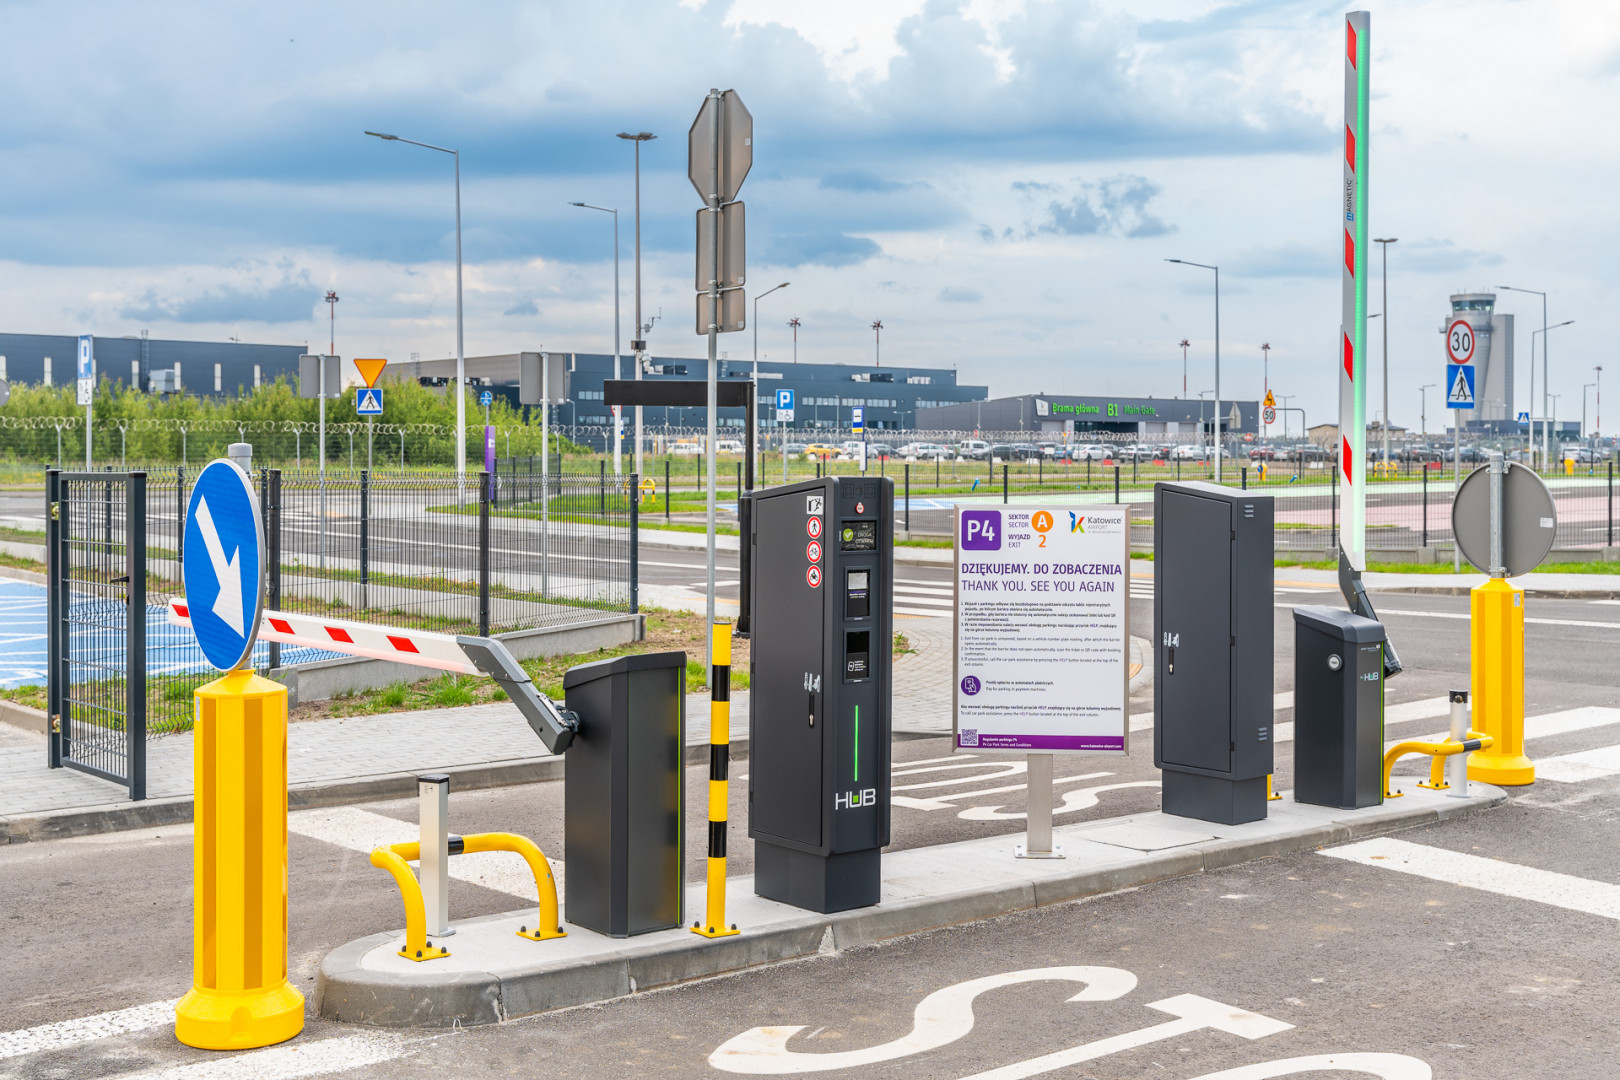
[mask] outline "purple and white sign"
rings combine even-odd
[[[983,751],[1097,753],[1127,752],[1129,547],[1128,507],[1108,503],[1068,506],[1004,506],[996,510],[958,510],[956,528],[956,584],[954,725],[956,748]]]

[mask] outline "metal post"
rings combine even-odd
[[[319,456],[318,463],[319,509],[318,544],[319,566],[323,576],[326,568],[327,513],[326,500],[326,465],[327,449],[325,440],[326,432],[326,373],[328,357],[323,353],[318,362],[319,390],[318,396],[319,410]]]
[[[1117,504],[1120,500],[1120,466],[1114,465],[1114,502]]]
[[[1460,413],[1454,411],[1453,415],[1454,435],[1454,482],[1452,503],[1454,507],[1461,480],[1460,474],[1461,462],[1460,440],[1461,418]],[[1461,557],[1460,546],[1453,535],[1454,572],[1460,572],[1461,564]],[[1534,368],[1532,360],[1531,369],[1533,377]]]
[[[1489,573],[1493,577],[1506,577],[1503,548],[1502,493],[1506,470],[1506,462],[1500,451],[1493,451],[1490,456],[1489,466],[1490,474],[1490,563]]]
[[[629,522],[629,612],[636,615],[639,611],[639,530],[640,474],[633,472],[631,476]]]
[[[664,483],[665,501],[666,525],[670,523],[670,461],[667,455],[664,465]]]
[[[359,606],[363,609],[369,608],[369,483],[370,469],[361,472],[360,482],[359,547],[361,598]]]
[[[1034,858],[1055,859],[1064,857],[1062,849],[1053,844],[1052,820],[1053,798],[1053,755],[1049,753],[1032,753],[1027,755],[1027,827],[1025,843],[1015,846],[1015,856],[1019,858]]]
[[[909,463],[904,466],[904,530],[910,540],[910,491],[909,472],[910,468]]]
[[[418,776],[419,800],[419,877],[425,917],[427,936],[449,936],[455,932],[449,924],[448,864],[449,860],[449,809],[448,802],[450,778],[447,774],[426,774]]]
[[[47,766],[52,769],[62,767],[64,737],[70,726],[62,719],[65,682],[68,671],[66,656],[67,636],[65,630],[68,612],[68,565],[66,559],[67,510],[59,468],[46,471],[46,518],[47,610],[46,631],[48,648],[47,695]]]
[[[1247,467],[1245,466],[1240,468],[1240,489],[1247,491]]]
[[[1467,740],[1471,721],[1468,705],[1469,692],[1465,690],[1453,690],[1449,692],[1450,714],[1450,741],[1461,743]],[[1466,752],[1452,755],[1446,761],[1446,779],[1449,797],[1467,798],[1469,793],[1467,769],[1469,754]]]
[[[1003,501],[1005,505],[1008,501],[1008,465],[1004,464],[1003,467],[1002,485],[1003,489]]]
[[[1422,469],[1422,545],[1425,549],[1429,544],[1429,536],[1428,523],[1429,519],[1428,482],[1428,472],[1427,463],[1425,462]]]
[[[1606,545],[1612,547],[1614,543],[1614,462],[1610,460],[1608,464],[1607,487],[1607,534]]]
[[[710,189],[706,208],[711,217],[711,264],[713,276],[708,284],[709,315],[707,372],[705,472],[707,481],[706,504],[706,589],[705,626],[715,627],[716,603],[716,472],[718,349],[721,292],[719,276],[721,267],[719,215],[721,211],[719,160],[722,136],[721,125],[723,98],[718,88],[710,88],[711,136]],[[712,632],[706,646],[708,666],[713,666],[715,641]]]
[[[730,740],[730,696],[731,624],[710,622],[708,651],[712,659],[709,669],[711,694],[710,719],[710,769],[705,918],[692,924],[692,932],[712,938],[738,934],[735,924],[726,924],[727,875],[726,866],[728,816],[729,812],[728,779]]]
[[[264,496],[261,503],[264,518],[266,549],[266,605],[271,610],[279,610],[281,597],[281,522],[282,474],[279,469],[264,472]],[[268,667],[273,670],[281,666],[281,643],[271,642],[269,646]]]
[[[485,471],[481,474],[480,491],[479,556],[479,607],[478,614],[479,636],[489,636],[490,617],[490,501],[491,475]]]
[[[185,471],[183,466],[177,466],[176,471],[176,548],[177,552],[176,559],[177,563],[183,563],[184,553],[185,521],[187,501],[185,487]]]
[[[605,470],[606,463],[605,458],[599,462],[599,514],[605,518],[605,491],[606,487]]]

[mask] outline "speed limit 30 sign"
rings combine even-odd
[[[1446,345],[1448,356],[1452,364],[1467,364],[1471,362],[1475,346],[1475,338],[1473,328],[1465,319],[1454,319],[1447,328]]]

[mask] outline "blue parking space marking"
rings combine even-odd
[[[30,583],[0,580],[0,689],[45,684],[47,675],[46,630],[46,588]],[[170,625],[164,605],[148,606],[146,623],[148,676],[206,672],[212,670],[202,653],[190,628]],[[340,658],[341,654],[300,646],[282,646],[281,661],[284,665]],[[268,643],[259,643],[254,650],[254,664],[262,668],[268,661]],[[90,636],[106,633],[92,625],[82,630],[88,648]],[[118,652],[110,656],[102,652],[104,662],[122,665]],[[98,651],[107,649],[105,639],[94,642]],[[83,603],[107,603],[82,597]]]

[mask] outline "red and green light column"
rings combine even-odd
[[[1343,227],[1341,353],[1339,417],[1343,523],[1340,538],[1342,557],[1357,574],[1365,569],[1366,397],[1367,381],[1366,348],[1367,200],[1369,65],[1370,49],[1369,12],[1359,11],[1347,14],[1345,22],[1345,115],[1342,207]]]

